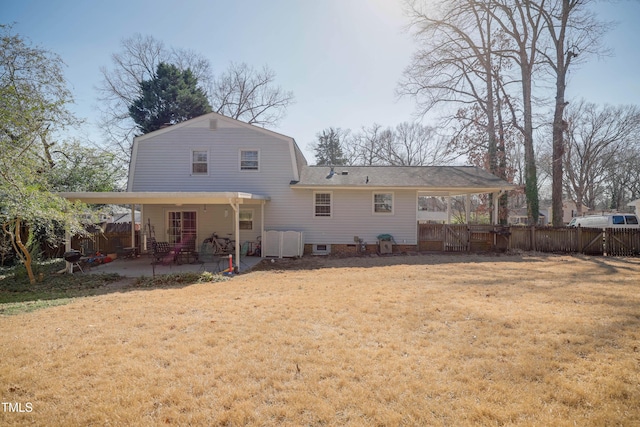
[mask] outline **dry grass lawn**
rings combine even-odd
[[[0,400],[30,405],[33,411],[20,413],[0,409],[0,425],[93,425],[98,426],[143,425],[364,425],[477,425],[632,426],[640,423],[640,260],[526,254],[507,256],[411,256],[382,258],[320,259],[280,262],[222,283],[147,290],[133,290],[77,299],[70,304],[12,316],[0,316]]]

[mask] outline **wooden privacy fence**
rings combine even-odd
[[[640,229],[614,229],[554,227],[526,227],[516,226],[510,227],[479,225],[418,224],[418,246],[421,251],[468,252],[478,252],[501,251],[509,249],[561,253],[580,253],[592,255],[619,256],[632,256],[640,254]]]
[[[104,254],[117,253],[119,248],[127,247],[131,247],[131,222],[127,223],[112,223],[104,225],[104,230],[97,230],[88,237],[80,238],[76,237],[72,238],[72,248],[79,250],[84,254],[89,254],[99,252]],[[135,234],[135,247],[140,249],[140,230],[136,229]]]

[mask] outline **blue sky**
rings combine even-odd
[[[223,72],[231,62],[245,62],[255,67],[267,64],[276,72],[278,85],[294,92],[296,100],[276,131],[294,137],[312,163],[314,155],[306,149],[319,131],[330,126],[355,130],[375,123],[390,127],[413,118],[413,103],[408,99],[396,100],[394,89],[415,48],[413,40],[403,29],[405,21],[399,0],[209,0],[157,1],[0,0],[0,23],[15,22],[14,31],[40,46],[59,54],[67,65],[66,75],[76,100],[75,113],[87,120],[86,135],[99,140],[100,134],[93,126],[96,120],[97,86],[101,81],[100,66],[110,66],[110,55],[120,50],[120,41],[137,33],[152,36],[169,46],[191,49],[207,57],[211,62],[215,72]],[[640,83],[637,76],[640,69],[640,0],[624,0],[616,3],[599,3],[597,12],[603,19],[619,21],[618,26],[607,35],[605,42],[615,50],[614,56],[591,61],[572,73],[568,97],[582,97],[592,102],[615,104],[637,104],[640,100]]]

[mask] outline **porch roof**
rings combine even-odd
[[[79,201],[90,204],[145,204],[149,205],[154,204],[228,204],[232,202],[240,204],[259,204],[270,200],[270,197],[266,196],[243,192],[62,192],[57,194],[71,201]]]

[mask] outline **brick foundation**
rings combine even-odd
[[[357,244],[331,244],[331,250],[330,255],[343,256],[355,256],[360,254],[357,249]],[[394,254],[406,252],[416,252],[418,249],[417,245],[408,245],[394,245],[392,246]],[[378,250],[377,244],[366,244],[366,251],[362,254],[376,254]],[[313,244],[304,244],[304,255],[313,255]]]

